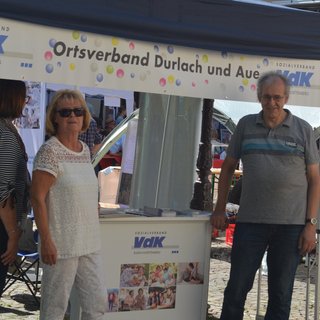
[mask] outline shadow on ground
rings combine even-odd
[[[14,294],[16,295],[11,295],[11,299],[20,304],[23,304],[24,306],[25,311],[15,308],[14,305],[8,304],[4,306],[0,306],[0,313],[11,313],[16,315],[22,317],[30,315],[33,315],[33,311],[38,311],[39,309],[40,304],[37,303],[32,295],[26,294]]]
[[[224,244],[224,240],[217,239],[213,239],[215,240],[211,240],[214,242],[211,248],[211,253],[210,255],[211,259],[215,259],[227,262],[230,262],[231,250],[231,246],[227,246]]]
[[[14,314],[18,316],[24,317],[25,316],[32,315],[33,313],[25,311],[18,310],[13,307],[12,308],[8,307],[4,307],[0,306],[0,314],[4,314],[6,313],[10,314]]]

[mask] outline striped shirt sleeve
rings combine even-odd
[[[17,174],[19,166],[19,162],[20,148],[14,135],[10,132],[4,130],[0,132],[0,203],[8,199],[11,194],[15,192],[16,186]]]

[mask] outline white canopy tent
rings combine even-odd
[[[227,0],[197,1],[181,0],[177,1],[165,0],[160,2],[151,0],[128,1],[93,1],[89,3],[85,0],[55,1],[42,1],[1,0],[0,69],[2,77],[48,82],[73,84],[88,87],[130,90],[180,96],[220,99],[232,101],[256,101],[255,82],[261,72],[275,69],[289,76],[296,90],[292,98],[295,104],[318,107],[320,96],[319,88],[320,82],[320,45],[318,31],[320,27],[320,20],[318,14],[288,8]],[[138,65],[127,55],[133,52],[139,58]],[[231,117],[236,122],[234,109]],[[226,113],[227,103],[221,109]],[[216,102],[218,110],[220,102]]]

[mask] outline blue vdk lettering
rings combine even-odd
[[[310,78],[312,77],[313,73],[310,72],[308,73],[303,72],[301,75],[301,76],[300,80],[299,85],[302,86],[310,87]]]
[[[290,85],[295,86],[304,86],[309,87],[311,86],[310,81],[310,80],[314,73],[310,72],[291,72],[290,74],[289,70],[284,71],[278,70],[277,72],[283,75],[289,79]]]
[[[141,248],[142,245],[144,241],[145,237],[135,237],[134,246],[134,248]]]
[[[134,248],[158,248],[163,247],[163,245],[162,243],[165,238],[164,236],[162,237],[152,237],[148,238],[144,237],[135,237],[134,242]]]
[[[164,236],[162,237],[155,237],[154,243],[153,247],[163,247],[162,241],[166,238]]]

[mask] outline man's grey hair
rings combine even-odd
[[[289,97],[290,91],[290,85],[289,81],[285,76],[280,73],[274,71],[270,71],[272,72],[269,72],[262,74],[258,80],[257,85],[257,96],[260,102],[260,99],[261,101],[263,86],[267,83],[268,83],[272,82],[275,78],[282,80],[285,86],[285,94],[288,98]]]

